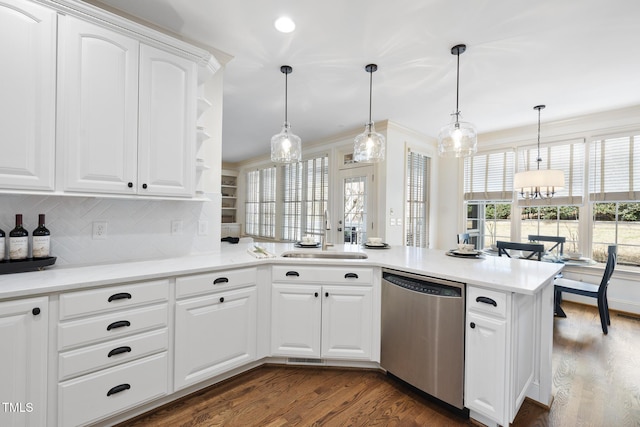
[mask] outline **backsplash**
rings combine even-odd
[[[0,227],[7,235],[15,225],[15,214],[22,213],[24,226],[31,236],[37,225],[38,214],[46,214],[46,227],[51,231],[51,255],[57,257],[56,266],[70,266],[154,259],[181,256],[194,253],[218,251],[220,247],[219,207],[220,199],[219,194],[210,194],[211,201],[147,200],[67,196],[0,195]],[[94,221],[105,221],[107,225],[106,239],[102,240],[92,238]],[[172,234],[172,221],[182,221],[182,233]],[[199,221],[206,221],[207,236],[198,235]]]

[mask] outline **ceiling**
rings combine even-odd
[[[198,0],[100,0],[106,4],[234,56],[224,70],[222,158],[226,162],[237,162],[269,153],[271,136],[279,132],[284,120],[284,77],[279,66],[286,64],[294,68],[288,79],[288,114],[293,132],[301,137],[304,145],[348,130],[358,134],[369,117],[369,75],[364,68],[367,63],[379,64],[373,76],[373,121],[389,120],[435,138],[440,128],[448,123],[456,105],[456,56],[451,54],[451,46],[466,43],[467,51],[460,56],[460,108],[463,120],[473,122],[481,133],[537,123],[536,104],[548,105],[542,112],[542,122],[640,104],[640,1],[636,0],[435,0]],[[282,14],[296,21],[296,30],[288,35],[275,31],[273,23]]]

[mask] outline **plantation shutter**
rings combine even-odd
[[[305,161],[306,170],[304,188],[306,189],[305,200],[305,213],[304,234],[313,234],[320,235],[324,234],[324,214],[327,209],[328,193],[328,154],[323,156]]]
[[[474,200],[479,201],[500,201],[513,200],[513,182],[515,163],[515,154],[513,150],[495,152],[481,153],[464,159],[464,199],[468,201]]]
[[[276,202],[276,167],[270,167],[265,169],[260,169],[260,217],[261,221],[260,226],[260,236],[274,238],[275,234]]]
[[[283,172],[282,188],[283,208],[282,240],[300,240],[300,232],[302,217],[302,191],[303,161],[296,163],[292,163],[282,166]]]
[[[410,151],[407,156],[407,175],[406,179],[407,191],[405,230],[406,230],[405,241],[407,246],[423,247],[427,247],[428,241],[428,190],[429,168],[429,157]]]
[[[563,190],[558,190],[552,198],[548,199],[519,200],[519,207],[537,206],[580,205],[583,201],[585,178],[584,170],[585,154],[585,144],[584,139],[574,140],[544,144],[540,148],[540,156],[542,160],[538,169],[554,169],[563,171],[565,178],[565,186]],[[538,168],[537,158],[538,154],[537,145],[522,148],[518,150],[518,171],[534,170]]]
[[[589,167],[590,173],[589,186],[590,200],[595,201],[637,201],[640,197],[640,135],[611,138],[593,141],[591,145]]]

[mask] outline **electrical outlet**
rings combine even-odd
[[[202,220],[201,219],[198,223],[198,235],[201,236],[207,236],[208,234],[208,221]]]
[[[396,225],[398,226],[402,226],[402,220],[401,218],[397,218],[396,221]]]
[[[107,222],[105,221],[96,221],[92,223],[92,238],[96,240],[105,240],[107,237]]]
[[[181,220],[172,220],[171,223],[171,234],[174,235],[181,235],[183,232],[183,221]]]
[[[396,224],[396,219],[394,218],[390,218],[390,226],[395,226]]]

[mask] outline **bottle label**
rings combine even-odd
[[[5,256],[5,237],[0,237],[0,260],[3,260]]]
[[[10,253],[9,254],[11,260],[17,260],[26,259],[28,255],[28,239],[27,235],[22,237],[10,237],[9,244]]]
[[[33,236],[33,258],[44,258],[49,256],[50,250],[50,236]]]

